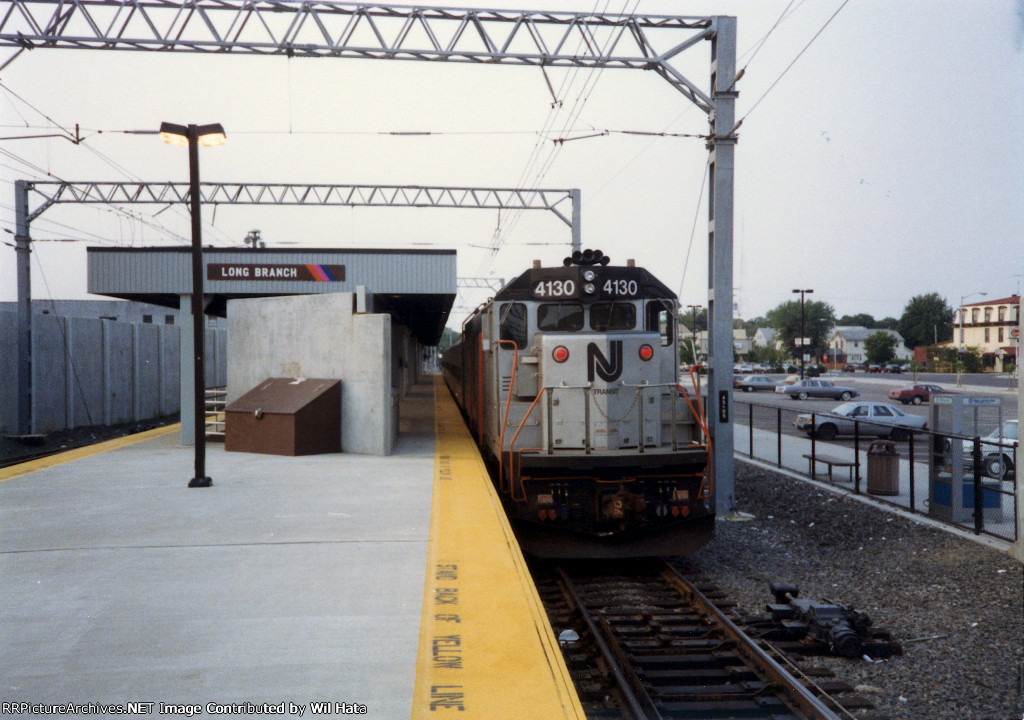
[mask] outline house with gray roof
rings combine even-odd
[[[835,357],[846,357],[844,362],[858,364],[866,362],[867,358],[864,344],[867,338],[878,332],[883,332],[893,336],[896,340],[895,357],[897,361],[908,361],[913,359],[913,353],[905,345],[905,341],[901,334],[894,330],[879,328],[867,328],[860,326],[839,326],[834,328],[828,342],[829,354]]]

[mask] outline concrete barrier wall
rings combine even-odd
[[[67,410],[66,427],[75,427],[104,424],[105,420],[103,409],[104,405],[103,341],[104,321],[97,319],[77,319],[66,323],[70,351],[65,357],[67,384]]]
[[[125,323],[84,318],[66,318],[48,314],[33,315],[32,342],[33,400],[31,432],[41,434],[81,426],[122,423],[150,419],[177,413],[180,407],[179,327],[166,325]],[[10,380],[0,384],[0,433],[17,434],[17,319],[15,313],[0,312],[0,376]],[[225,385],[227,373],[226,330],[210,328],[207,332],[207,382],[209,386]]]
[[[17,321],[16,314],[12,312],[0,312],[0,377],[4,378],[4,382],[0,382],[0,431],[7,432],[15,432],[17,425],[17,379],[18,375],[17,360]]]
[[[342,383],[342,449],[346,452],[383,455],[390,454],[394,441],[393,414],[391,317],[383,314],[354,314],[354,296],[351,292],[338,294],[230,300],[228,304],[228,368],[227,401],[231,402],[269,377],[299,377],[340,379]]]
[[[48,433],[66,427],[67,404],[67,377],[64,347],[66,327],[65,318],[50,315],[38,315],[33,317],[32,330],[32,355],[33,361],[31,366],[33,395],[32,421],[34,433]]]

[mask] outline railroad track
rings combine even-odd
[[[774,720],[833,720],[867,716],[851,714],[827,693],[853,689],[838,683],[817,684],[813,692],[793,674],[799,670],[769,643],[751,638],[713,602],[723,602],[712,587],[697,587],[667,562],[634,564],[628,569],[591,571],[582,566],[535,568],[536,585],[555,629],[589,720],[643,720],[663,718],[770,718]]]

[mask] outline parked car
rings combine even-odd
[[[800,376],[797,374],[791,374],[786,376],[783,380],[777,382],[774,392],[781,393],[785,392],[786,387],[793,385],[801,380]]]
[[[734,365],[733,373],[739,375],[750,374],[754,372],[753,366],[747,364]]]
[[[734,378],[733,385],[734,389],[741,390],[746,392],[761,391],[774,391],[778,382],[764,375],[748,375],[741,378]]]
[[[1006,420],[987,435],[981,437],[981,471],[983,475],[1002,480],[1013,480],[1015,476],[1015,470],[1014,459],[1018,445],[1018,420]],[[965,470],[969,468],[972,463],[971,458],[973,454],[973,441],[962,441]]]
[[[857,371],[857,366],[853,364],[847,363],[842,368],[842,372],[847,373],[853,373]]]
[[[846,401],[859,396],[859,391],[850,387],[833,385],[831,381],[816,379],[805,379],[785,387],[782,392],[794,399],[820,398],[841,399]]]
[[[884,366],[884,372],[895,374],[899,374],[903,372],[903,368],[902,365],[896,364],[888,364]]]
[[[887,394],[889,399],[898,401],[904,404],[911,404],[919,405],[925,402],[929,402],[931,396],[935,394],[955,394],[955,391],[945,389],[938,385],[921,383],[891,390]]]
[[[858,402],[841,404],[828,414],[816,414],[813,419],[811,415],[805,413],[798,415],[794,422],[796,428],[819,439],[829,441],[840,435],[852,435],[856,433],[900,440],[906,439],[912,431],[923,430],[927,425],[925,418],[907,413],[893,405],[886,403]]]
[[[867,372],[873,374],[882,372],[881,366],[876,364],[871,364],[867,366]]]

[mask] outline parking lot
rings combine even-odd
[[[747,432],[751,429],[768,431],[804,437],[805,433],[799,431],[792,425],[797,415],[803,413],[828,413],[841,404],[840,400],[810,398],[801,400],[770,391],[745,392],[737,390],[734,394],[736,433]],[[915,384],[915,376],[911,373],[896,375],[869,375],[865,373],[834,373],[825,374],[821,379],[856,390],[859,394],[853,401],[892,403],[908,414],[916,415],[927,419],[932,430],[930,403],[904,405],[889,399],[887,394],[890,390]],[[997,398],[1001,400],[1003,420],[1017,418],[1017,393],[1009,389],[1008,378],[1004,375],[964,375],[960,389],[956,384],[956,375],[918,374],[916,382],[936,383],[945,389],[974,397]],[[914,457],[917,462],[927,462],[927,444],[923,438],[916,438],[914,445]],[[853,447],[855,440],[851,437],[839,437],[832,442]],[[899,442],[901,454],[907,456],[908,441]],[[994,425],[979,428],[979,435],[993,430]],[[862,449],[875,437],[861,437]],[[786,375],[769,375],[773,380],[782,381]]]

